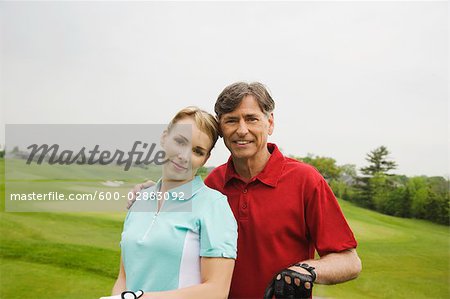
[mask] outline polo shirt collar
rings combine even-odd
[[[167,191],[169,194],[171,199],[174,199],[181,200],[185,201],[190,199],[205,186],[203,181],[200,176],[195,176],[192,180],[184,184],[171,189]],[[155,191],[159,191],[161,187],[162,181],[162,179],[159,179],[155,187]],[[179,197],[180,194],[184,194],[182,198]]]
[[[272,143],[268,143],[267,147],[271,155],[267,163],[262,171],[255,177],[250,181],[258,180],[267,185],[275,188],[281,176],[284,165],[285,158],[276,145]],[[233,161],[230,155],[226,167],[225,177],[224,188],[227,183],[234,178],[242,181],[241,177],[236,171],[234,167]]]

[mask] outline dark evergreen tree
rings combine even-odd
[[[376,174],[388,174],[389,171],[395,169],[398,165],[393,161],[388,160],[388,156],[390,153],[386,146],[381,146],[367,154],[366,160],[371,164],[369,166],[361,168],[361,172],[365,175],[373,177]]]

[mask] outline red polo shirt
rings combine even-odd
[[[226,195],[238,224],[238,255],[235,266],[229,298],[262,298],[266,286],[277,272],[300,261],[313,258],[315,248],[320,256],[356,247],[357,243],[346,221],[335,197],[324,178],[310,165],[283,156],[274,143],[268,145],[271,156],[263,171],[246,183],[240,177],[235,171],[231,157],[227,163],[215,168],[205,180],[206,185],[219,191]]]

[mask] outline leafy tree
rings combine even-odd
[[[322,175],[328,182],[338,179],[340,174],[341,170],[336,164],[336,160],[332,158],[326,157],[315,156],[309,153],[307,157],[293,157],[297,160],[302,161],[315,167]]]
[[[205,179],[208,174],[208,169],[206,167],[202,166],[203,167],[200,167],[197,171],[196,175],[198,175],[202,177],[202,179]]]
[[[366,160],[371,164],[369,166],[361,168],[362,173],[368,176],[373,176],[378,173],[387,174],[391,170],[395,169],[398,165],[393,161],[389,161],[388,156],[390,153],[385,146],[381,146],[367,154]]]
[[[425,204],[425,208],[426,212],[425,219],[442,224],[449,224],[449,206],[448,197],[446,198],[441,195],[437,193],[431,188],[430,188],[427,199]]]
[[[415,218],[420,218],[424,219],[426,215],[425,205],[427,201],[428,195],[428,188],[427,181],[426,177],[414,177],[409,180],[407,187],[408,187],[409,193],[411,199],[411,216]]]
[[[381,212],[386,213],[387,207],[387,201],[389,192],[391,187],[387,179],[387,176],[381,173],[376,173],[373,177],[369,178],[368,183],[368,187],[367,191],[369,192],[369,196],[371,201],[373,205],[376,210]]]
[[[341,176],[344,176],[349,178],[350,179],[354,180],[357,176],[357,174],[356,165],[352,164],[346,164],[342,165],[337,167],[339,167]]]
[[[411,217],[430,220],[437,223],[449,225],[449,181],[442,177],[427,177],[423,176],[421,177],[416,177],[410,178],[408,185],[408,189],[411,202]]]
[[[426,203],[426,219],[439,223],[449,225],[449,187],[449,181],[442,177],[429,177],[428,180],[429,188],[428,199]]]
[[[371,209],[375,209],[374,204],[372,198],[372,194],[371,177],[365,176],[360,176],[356,179],[354,196],[351,200],[362,206]]]
[[[387,179],[388,171],[395,169],[397,165],[394,161],[389,161],[387,157],[389,152],[385,146],[380,146],[367,154],[366,160],[370,163],[369,166],[361,168],[361,172],[366,176],[357,177],[356,184],[356,196],[355,201],[359,204],[365,207],[381,211],[386,209],[387,200],[389,192],[393,187],[393,182]]]
[[[408,217],[410,214],[411,199],[407,188],[405,182],[406,177],[402,176],[389,176],[385,174],[379,173],[369,179],[369,185],[370,197],[374,207],[377,211],[386,214],[403,217]]]
[[[348,189],[350,188],[343,180],[339,179],[340,180],[333,180],[330,182],[330,186],[333,192],[338,198],[341,198],[348,199],[343,197],[347,196],[348,198],[349,194]]]
[[[355,184],[357,177],[357,172],[355,164],[344,164],[346,165],[338,166],[340,174],[338,179],[330,180],[330,186],[337,197],[347,200],[352,200],[354,196],[355,192],[353,185]]]

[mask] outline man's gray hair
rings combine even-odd
[[[274,111],[275,105],[274,100],[273,100],[266,87],[262,84],[258,82],[249,83],[243,82],[237,82],[228,86],[222,91],[217,100],[215,104],[215,112],[219,120],[223,114],[228,113],[234,111],[241,102],[243,98],[250,95],[254,97],[257,101],[262,111],[267,115]]]

